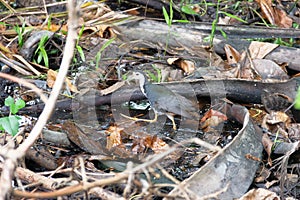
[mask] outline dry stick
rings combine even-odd
[[[73,56],[74,46],[75,48],[75,42],[77,38],[77,33],[76,29],[78,26],[78,18],[76,10],[72,0],[68,0],[69,17],[68,36],[66,42],[64,57],[63,57],[59,72],[55,82],[54,86],[47,103],[46,102],[45,108],[39,117],[35,127],[32,130],[25,142],[21,144],[17,150],[24,156],[27,149],[28,149],[32,146],[46,124],[55,106],[56,101],[66,77],[67,72]]]
[[[4,200],[11,190],[11,183],[15,168],[17,164],[17,160],[25,156],[27,150],[33,145],[35,141],[39,136],[43,128],[46,124],[55,106],[58,95],[65,80],[66,75],[73,56],[73,53],[77,36],[76,28],[78,27],[78,8],[75,4],[73,0],[69,0],[67,5],[69,10],[69,21],[68,34],[66,42],[65,51],[57,78],[50,96],[45,106],[45,107],[38,120],[28,137],[16,150],[8,149],[0,149],[0,154],[6,158],[0,180],[0,200]]]
[[[0,72],[0,77],[3,78],[19,83],[19,84],[31,89],[38,95],[40,96],[41,100],[45,103],[47,103],[47,97],[43,94],[42,90],[37,87],[33,84],[28,82],[28,81],[25,80],[8,74]]]
[[[38,192],[32,193],[24,191],[16,190],[13,191],[13,195],[15,196],[27,198],[52,198],[60,196],[69,195],[73,193],[82,191],[90,189],[94,187],[103,186],[115,183],[119,183],[122,179],[123,180],[127,179],[130,174],[139,172],[146,168],[155,164],[166,157],[168,155],[173,152],[179,147],[185,144],[194,143],[201,145],[206,148],[207,148],[212,151],[218,151],[221,149],[218,147],[216,147],[197,138],[192,138],[192,139],[185,141],[178,145],[174,145],[174,146],[159,154],[153,155],[154,156],[149,156],[149,159],[143,163],[135,167],[130,169],[130,171],[127,170],[121,173],[116,174],[115,176],[110,178],[99,180],[93,181],[95,182],[90,182],[84,183],[84,186],[82,183],[77,185],[71,186],[58,190],[51,192]]]

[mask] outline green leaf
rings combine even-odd
[[[188,20],[173,20],[173,22],[184,23],[190,23],[190,21]]]
[[[21,108],[25,107],[25,102],[21,99],[16,100],[16,103],[14,99],[15,98],[13,98],[10,96],[6,98],[5,101],[5,105],[10,107],[10,111],[12,114],[16,114]]]
[[[101,52],[109,46],[116,38],[114,37],[105,42],[103,46],[102,46],[100,50]]]
[[[122,76],[122,80],[127,80],[128,79],[128,75],[127,74],[123,74]]]
[[[95,63],[96,61],[96,69],[98,69],[100,60],[101,60],[101,55],[104,50],[115,40],[115,37],[112,38],[105,42],[98,52],[97,53],[95,57],[96,59]]]
[[[85,28],[83,24],[78,34],[78,40],[81,38]]]
[[[82,47],[78,45],[76,45],[77,50],[80,56],[81,60],[85,62],[85,57]]]
[[[171,24],[170,20],[169,15],[166,9],[164,8],[166,7],[162,7],[164,18],[167,24],[170,26],[170,22]]]
[[[151,79],[158,83],[160,83],[162,78],[161,70],[160,69],[156,67],[157,66],[153,64],[151,65],[153,69],[157,72],[157,76],[153,79],[153,78]]]
[[[50,32],[51,28],[52,14],[51,15],[50,13],[47,23],[47,28]]]
[[[17,117],[15,116],[8,116],[10,117],[6,117],[0,118],[0,123],[3,129],[8,133],[14,136],[15,135],[18,133],[19,126],[19,122]]]
[[[244,23],[246,23],[248,22],[236,16],[226,12],[220,11],[218,12],[224,14],[229,17],[237,20]]]
[[[38,56],[37,61],[38,64],[41,63],[43,56],[41,52],[40,52]]]
[[[192,4],[187,4],[185,5],[184,5],[181,7],[181,11],[187,14],[192,15],[197,15],[198,13],[193,10],[193,6],[195,5]]]
[[[14,104],[10,106],[10,111],[12,114],[16,114],[18,111],[19,110],[15,104]]]
[[[169,6],[170,10],[170,23],[169,25],[170,27],[173,19],[173,2],[174,1],[170,0],[170,8]]]
[[[155,82],[159,81],[158,80],[158,77],[156,75],[151,72],[147,70],[147,74],[149,75],[150,79],[154,81]]]
[[[48,35],[46,35],[42,37],[38,45],[37,50],[36,48],[34,55],[35,53],[35,55],[41,51],[41,49],[45,49],[45,45],[49,38]]]
[[[96,64],[96,69],[100,68],[99,67],[99,63],[101,59],[101,52],[99,52],[101,51],[97,52],[95,59],[96,57],[96,62],[95,60]]]
[[[5,104],[6,106],[10,106],[14,104],[15,104],[14,98],[13,98],[10,96],[8,96],[5,100]]]
[[[220,28],[217,29],[221,32],[221,33],[224,38],[227,39],[228,38],[226,32],[225,32]]]
[[[49,62],[48,55],[45,49],[43,48],[41,48],[41,53],[46,67],[49,67]]]
[[[295,106],[294,104],[295,109],[296,109],[300,110],[300,88],[299,86],[298,90],[295,100]]]
[[[15,103],[15,104],[18,109],[19,110],[25,107],[25,101],[21,99],[17,99]]]

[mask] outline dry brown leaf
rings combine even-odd
[[[291,18],[287,16],[287,14],[282,10],[278,8],[272,6],[272,1],[270,0],[256,0],[261,8],[263,18],[267,19],[272,25],[276,25],[280,27],[287,28],[293,27],[292,26],[292,22],[293,22]]]
[[[111,12],[111,10],[105,3],[101,2],[94,2],[88,1],[90,2],[87,2],[82,5],[81,6],[82,11],[85,11],[81,13],[84,20],[84,21],[95,20],[100,17],[109,12]]]
[[[93,27],[96,27],[98,31],[97,34],[102,38],[107,38],[105,39],[111,38],[116,36],[115,32],[113,30],[110,26],[106,25],[98,25]]]
[[[267,152],[268,158],[268,163],[271,167],[272,165],[272,161],[270,156],[271,156],[272,151],[273,143],[270,139],[267,134],[263,134],[262,141],[263,146],[266,152]]]
[[[274,8],[275,18],[275,24],[279,26],[280,27],[287,28],[291,28],[292,26],[293,20],[289,17],[287,16],[286,12],[278,8]]]
[[[271,171],[265,167],[261,167],[263,168],[259,169],[259,173],[257,177],[255,177],[254,181],[257,183],[261,183],[265,182],[270,175],[271,175]]]
[[[300,141],[300,124],[296,123],[293,123],[289,125],[288,130],[288,138],[292,140],[293,141]]]
[[[248,159],[260,162],[261,160],[261,159],[250,154],[246,154],[245,157]]]
[[[160,153],[166,149],[167,146],[168,148],[168,144],[166,144],[163,140],[156,136],[147,136],[144,143],[146,147],[150,148],[156,153]]]
[[[201,122],[203,122],[209,118],[213,117],[211,116],[216,116],[224,120],[227,120],[227,116],[220,112],[212,109],[211,108],[208,112],[207,111],[203,117],[202,116]]]
[[[205,114],[200,121],[202,124],[201,128],[204,129],[208,127],[213,127],[217,126],[221,123],[227,120],[227,116],[220,112],[212,109],[209,110],[209,111],[205,113]]]
[[[126,10],[126,13],[130,15],[136,15],[136,16],[141,14],[138,10],[138,8],[136,8],[132,9]]]
[[[266,115],[266,111],[265,111],[261,109],[255,108],[251,108],[249,111],[249,113],[251,117],[256,123],[261,124],[262,124],[264,116]]]
[[[107,155],[107,151],[101,141],[94,140],[96,139],[94,138],[99,136],[95,134],[94,130],[87,128],[84,130],[73,122],[69,120],[67,120],[63,123],[62,127],[62,131],[63,129],[66,133],[68,137],[68,139],[78,146],[80,148],[86,152],[90,153],[91,154],[100,154]]]
[[[116,35],[115,31],[109,26],[107,25],[96,25],[94,26],[86,26],[83,31],[83,36],[88,35],[89,37],[91,33],[94,33],[98,35],[99,37],[108,39],[109,38],[115,37]]]
[[[278,112],[273,112],[269,115],[268,116],[266,122],[273,125],[273,124],[284,123],[288,123],[292,120],[290,118],[285,112],[277,111]]]
[[[8,48],[2,44],[2,40],[0,43],[0,48],[1,52],[5,52],[8,57],[11,58],[13,57],[9,54],[13,54],[12,53],[9,48]]]
[[[274,192],[270,191],[266,189],[260,188],[256,189],[253,189],[251,190],[242,197],[237,200],[257,200],[261,199],[268,200],[278,200],[281,198]]]
[[[118,146],[122,144],[121,133],[122,135],[123,128],[119,128],[115,126],[112,126],[107,130],[106,131],[107,136],[108,134],[107,139],[107,143],[106,147],[109,151],[112,147]]]
[[[43,30],[47,30],[55,33],[56,32],[60,30],[63,31],[67,32],[68,30],[68,29],[67,25],[60,25],[54,24],[50,24],[50,26],[45,26],[44,25]]]
[[[182,60],[178,62],[178,66],[187,74],[190,74],[194,72],[195,70],[195,63],[191,61],[187,60]]]
[[[58,73],[56,71],[49,69],[47,73],[47,84],[49,88],[52,88],[54,84]],[[65,82],[67,86],[70,90],[70,91],[78,93],[79,92],[76,87],[76,85],[75,87],[67,77],[65,80]]]
[[[132,152],[136,153],[140,153],[146,150],[147,149],[151,149],[156,153],[160,153],[165,150],[168,146],[165,142],[158,137],[157,136],[153,136],[147,135],[147,136],[140,138],[142,137],[136,138],[134,138],[134,142],[132,148]]]
[[[276,44],[268,43],[264,42],[252,41],[249,47],[249,51],[252,59],[256,59],[257,58],[261,59],[263,58],[271,52],[280,45]]]
[[[49,71],[48,69],[47,76],[47,83],[48,87],[52,88],[54,85],[56,78],[57,74],[58,73],[50,69]]]
[[[106,95],[112,93],[120,88],[125,85],[125,81],[120,81],[118,82],[117,82],[111,86],[105,89],[101,90],[100,89],[100,94],[102,95]]]
[[[167,58],[167,63],[170,65],[174,64],[175,65],[182,69],[186,74],[190,74],[195,71],[195,63],[191,61],[182,59],[180,58],[169,58],[168,60]]]
[[[235,64],[239,62],[241,58],[241,54],[235,49],[230,45],[226,44],[224,47],[227,59],[228,64],[230,65]]]
[[[253,66],[256,71],[261,77],[263,79],[287,79],[288,77],[288,76],[284,70],[278,65],[274,62],[270,60],[264,59],[253,59],[252,62],[254,66]]]
[[[269,22],[273,25],[275,25],[275,20],[274,11],[272,5],[272,1],[270,0],[257,0],[257,3],[258,1],[262,11],[262,16],[267,19],[268,19]]]

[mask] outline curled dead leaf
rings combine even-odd
[[[53,87],[58,73],[56,71],[49,69],[47,73],[47,84],[49,88],[52,88]],[[70,80],[67,78],[66,77],[65,82],[70,91],[78,93],[80,91],[78,91],[76,86],[72,84]]]
[[[288,77],[288,76],[284,70],[278,65],[273,61],[265,59],[255,59],[252,61],[254,66],[253,66],[258,74],[260,75],[262,79],[280,79],[280,80],[289,78]]]
[[[109,150],[113,147],[117,146],[122,144],[121,133],[122,135],[123,128],[119,128],[115,126],[112,126],[107,130],[106,131],[107,136],[108,134],[107,139],[107,143],[106,148]]]
[[[273,7],[272,5],[272,1],[270,0],[256,0],[261,8],[262,16],[269,21],[272,25],[276,25],[280,27],[287,28],[293,27],[292,26],[292,22],[293,22],[291,18],[287,16],[286,12],[276,7]]]
[[[224,47],[226,55],[228,64],[230,65],[238,63],[241,59],[241,54],[235,49],[230,45],[226,44],[225,45]]]
[[[190,74],[195,71],[196,67],[195,68],[195,63],[192,61],[179,58],[169,58],[168,60],[167,58],[167,63],[170,65],[174,64],[175,65],[182,69],[186,74]]]

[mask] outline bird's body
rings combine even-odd
[[[155,120],[157,119],[157,115],[166,115],[173,123],[173,128],[176,129],[176,124],[175,124],[173,115],[176,114],[191,119],[199,119],[199,114],[197,111],[197,103],[190,100],[185,97],[175,93],[165,86],[150,83],[143,72],[138,71],[133,73],[131,79],[135,79],[139,80],[140,88],[142,92],[147,98],[150,103],[151,108],[155,111]]]
[[[200,115],[195,111],[195,105],[193,102],[186,98],[173,92],[165,86],[159,85],[155,85],[150,83],[145,85],[146,96],[148,99],[152,108],[159,114],[164,114],[169,112],[191,119]],[[152,92],[148,92],[148,91],[152,91]],[[155,92],[154,94],[153,92],[154,90]]]

